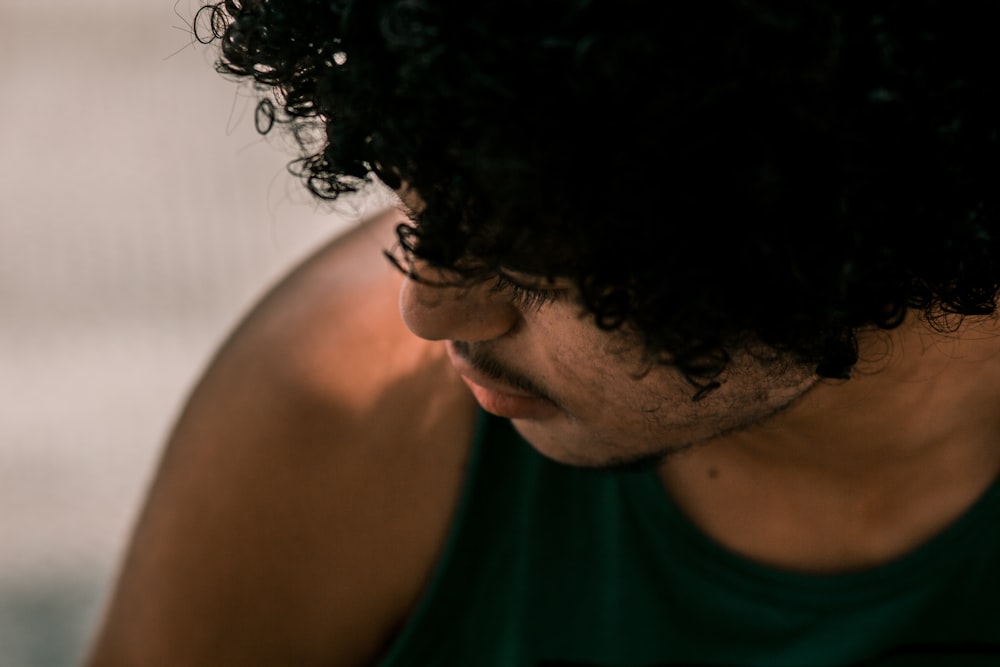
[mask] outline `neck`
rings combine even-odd
[[[810,571],[845,571],[873,566],[896,558],[933,536],[966,511],[1000,472],[1000,389],[1000,343],[1000,325],[993,321],[966,322],[956,333],[942,334],[914,317],[895,330],[871,332],[860,338],[860,361],[849,381],[822,381],[784,412],[759,425],[706,444],[665,462],[660,472],[669,492],[697,525],[723,545],[754,559],[788,569]]]

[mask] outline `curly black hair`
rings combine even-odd
[[[641,334],[647,349],[691,378],[711,379],[723,370],[732,351],[757,343],[814,366],[821,377],[847,377],[857,360],[856,332],[865,327],[896,327],[909,311],[943,319],[994,313],[1000,273],[998,240],[1000,41],[994,35],[993,3],[904,0],[853,3],[759,0],[683,3],[649,0],[229,0],[203,8],[195,25],[199,40],[221,39],[220,72],[252,79],[264,94],[256,115],[262,132],[278,122],[291,125],[308,153],[293,165],[316,195],[332,199],[376,177],[394,188],[405,182],[424,202],[414,226],[399,229],[406,254],[476,281],[502,268],[571,280],[598,325],[609,330],[626,324]]]

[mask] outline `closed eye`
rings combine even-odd
[[[521,310],[537,310],[543,306],[564,297],[568,293],[567,289],[528,287],[513,281],[508,277],[498,273],[494,278],[494,282],[489,289],[493,293],[504,294],[514,306]]]

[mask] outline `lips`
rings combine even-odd
[[[511,388],[496,380],[485,375],[469,364],[467,360],[457,354],[451,343],[447,343],[447,350],[452,363],[481,407],[486,411],[497,416],[513,419],[541,419],[554,415],[558,410],[554,403],[543,397]]]

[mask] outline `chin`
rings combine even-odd
[[[571,433],[572,429],[559,429],[543,423],[516,419],[511,422],[524,440],[543,456],[559,464],[574,467],[614,471],[649,470],[656,468],[669,453],[657,449],[636,451],[626,451],[590,436],[575,435]]]

